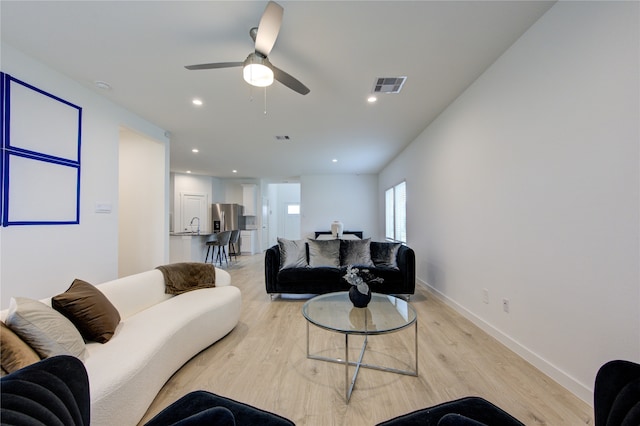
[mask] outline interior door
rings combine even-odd
[[[297,203],[284,203],[284,213],[283,230],[284,238],[292,240],[300,240],[300,203],[296,202]]]
[[[181,225],[179,232],[189,231],[194,232],[200,230],[200,232],[208,232],[208,218],[207,209],[208,203],[206,194],[182,193],[181,196]]]

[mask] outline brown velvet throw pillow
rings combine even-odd
[[[165,293],[177,295],[189,291],[205,288],[215,287],[215,267],[211,264],[195,262],[183,262],[160,266],[156,267],[163,273],[165,281]]]
[[[33,348],[32,348],[8,327],[6,326],[4,322],[0,322],[0,353],[2,370],[11,373],[19,369],[40,361],[40,357]]]
[[[63,293],[53,297],[51,301],[53,308],[61,313],[71,321],[76,327],[84,339],[104,343],[112,338],[121,318],[118,311],[102,292],[92,285],[82,280],[75,279],[69,289]]]

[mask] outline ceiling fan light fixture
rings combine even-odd
[[[255,54],[250,54],[244,62],[243,71],[243,77],[246,82],[257,87],[263,87],[270,86],[274,80],[274,74],[272,69],[268,65],[268,60]]]

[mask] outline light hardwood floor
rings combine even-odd
[[[147,421],[160,410],[190,391],[201,389],[232,398],[284,416],[301,426],[349,425],[353,426],[372,425],[408,412],[469,395],[481,396],[506,410],[527,425],[593,425],[593,409],[457,313],[419,285],[410,301],[418,313],[419,377],[413,377],[367,369],[361,369],[350,403],[345,403],[344,366],[306,358],[306,321],[300,312],[305,299],[270,299],[264,288],[264,262],[262,253],[254,256],[238,256],[238,262],[228,268],[234,285],[242,290],[243,308],[239,323],[231,333],[196,356],[175,373],[159,393],[141,422]],[[365,360],[388,363],[404,369],[412,358],[413,328],[392,334],[370,337]],[[332,356],[339,356],[344,337],[311,326],[312,351]],[[349,342],[354,357],[358,353],[361,341],[353,337]]]

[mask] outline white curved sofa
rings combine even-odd
[[[112,338],[104,344],[93,342],[86,342],[87,355],[84,362],[89,378],[92,426],[132,426],[138,424],[161,388],[172,375],[192,357],[226,335],[238,324],[241,308],[241,294],[238,288],[231,286],[231,277],[226,271],[216,268],[216,287],[193,290],[174,296],[165,293],[165,283],[163,273],[156,269],[110,281],[96,286],[118,310],[121,320]],[[51,299],[41,300],[50,306]],[[6,317],[6,311],[2,311],[2,317]]]
[[[192,357],[230,332],[238,324],[241,308],[241,294],[238,288],[231,286],[231,278],[227,272],[216,268],[216,285],[212,288],[194,290],[175,296],[165,294],[165,284],[162,272],[156,269],[96,285],[119,311],[121,321],[112,339],[106,343],[87,343],[88,356],[85,363],[89,378],[91,401],[91,426],[112,425],[134,425],[138,423],[161,388],[174,373]]]

